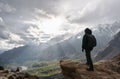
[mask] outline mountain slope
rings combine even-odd
[[[37,46],[26,46],[28,45],[24,46],[12,49],[13,50],[6,51],[0,55],[0,62],[5,64],[16,63],[22,63],[28,61],[28,60],[31,61],[36,59],[36,57],[37,53],[41,50],[37,50],[40,48]]]
[[[117,35],[115,35],[114,39],[110,41],[106,48],[102,51],[98,53],[98,54],[95,58],[96,61],[103,59],[109,59],[119,54],[120,52],[119,53],[120,49],[120,32],[118,32]]]

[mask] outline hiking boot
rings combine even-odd
[[[94,71],[94,69],[90,68],[85,69],[88,71]]]
[[[86,62],[86,66],[87,64],[89,67],[89,63]]]

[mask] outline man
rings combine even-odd
[[[91,52],[96,45],[96,38],[95,38],[93,34],[92,36],[92,31],[88,28],[86,28],[85,31],[85,35],[83,36],[82,45],[82,51],[83,53],[85,49],[86,58],[87,60],[86,64],[90,67],[86,69],[89,71],[94,71],[93,64],[91,57]]]

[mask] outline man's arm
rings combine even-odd
[[[84,50],[86,47],[87,40],[87,36],[85,35],[84,34],[82,41],[82,52],[84,52]]]

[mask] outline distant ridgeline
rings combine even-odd
[[[104,60],[106,60],[107,58],[107,60],[116,56],[119,54],[120,54],[120,32],[119,32],[113,37],[115,38],[111,40],[104,49],[105,50],[100,51],[96,57],[95,56],[95,61]]]

